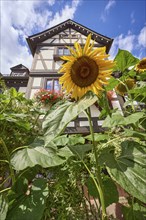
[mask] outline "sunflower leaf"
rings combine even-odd
[[[17,170],[23,170],[28,167],[33,167],[37,165],[39,165],[43,167],[44,168],[52,167],[60,165],[66,161],[72,155],[71,150],[69,153],[69,149],[66,147],[59,149],[52,148],[51,146],[49,147],[44,148],[44,145],[41,145],[39,141],[38,144],[35,142],[35,148],[33,143],[24,149],[18,151],[11,156],[11,163],[14,169]]]
[[[135,57],[128,51],[119,49],[119,50],[115,58],[116,64],[116,68],[115,66],[114,71],[119,71],[123,72],[130,67],[133,66],[139,62],[139,59]]]
[[[14,198],[12,203],[10,207],[8,212],[7,219],[12,220],[24,220],[29,219],[34,220],[38,220],[42,219],[43,213],[46,205],[46,201],[48,193],[47,179],[35,179],[29,189],[29,190],[22,194],[18,196],[13,191],[14,195],[13,193]]]
[[[110,175],[119,185],[133,196],[137,198],[141,201],[145,203],[146,203],[146,192],[145,188],[146,182],[145,176],[146,178],[146,148],[144,145],[140,145],[138,142],[132,141],[123,141],[121,144],[121,154],[118,156],[115,155],[114,150],[111,149],[110,148],[108,152],[107,149],[103,149],[100,154],[99,157],[99,164],[101,165],[105,164]]]
[[[115,126],[126,125],[124,126],[131,124],[133,124],[139,121],[139,119],[143,118],[145,114],[143,113],[145,112],[137,112],[130,115],[126,117],[122,116],[119,112],[114,112],[116,113],[113,113],[111,117],[109,116],[107,116],[107,117],[103,123],[102,127],[103,125],[103,127],[107,127],[111,128]]]
[[[45,138],[45,146],[56,137],[62,133],[67,126],[69,122],[73,120],[83,111],[89,107],[97,101],[98,97],[91,92],[88,92],[85,96],[77,102],[67,102],[58,107],[58,108],[46,116],[45,120],[43,123],[43,128],[45,132],[44,136]]]
[[[0,196],[0,214],[1,220],[5,220],[6,218],[6,217],[8,210],[8,202],[4,195],[2,193]]]
[[[79,145],[72,146],[68,146],[68,147],[72,152],[72,153],[78,157],[79,157],[82,161],[86,153],[92,150],[93,146],[92,144],[86,144],[82,145],[78,144]]]

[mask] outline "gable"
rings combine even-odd
[[[47,30],[37,34],[31,36],[27,38],[27,41],[31,51],[34,56],[38,44],[41,44],[45,42],[47,44],[51,44],[52,42],[51,38],[52,39],[54,40],[54,43],[57,43],[57,39],[61,38],[65,40],[64,45],[66,41],[67,45],[69,42],[70,44],[74,43],[72,39],[72,43],[70,41],[71,37],[73,39],[75,39],[77,35],[77,32],[81,37],[81,35],[87,37],[89,34],[90,33],[92,34],[92,38],[97,44],[102,46],[106,46],[106,52],[108,53],[112,44],[113,40],[113,39],[110,38],[100,34],[84,26],[69,19],[70,20],[68,20],[57,25]],[[84,39],[82,43],[86,43]],[[62,37],[61,35],[62,33]]]
[[[28,68],[21,64],[20,64],[18,65],[17,65],[13,67],[9,68],[13,71],[16,70],[28,70]]]
[[[79,42],[81,44],[85,44],[86,40],[86,35],[84,35],[77,31],[72,28],[68,28],[66,29],[46,40],[41,43],[41,45],[46,44],[50,45],[51,46],[58,44],[67,45],[71,45],[75,43],[75,42]],[[100,46],[98,47],[104,46],[103,44],[96,42],[96,46]]]

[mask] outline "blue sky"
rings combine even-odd
[[[71,19],[101,34],[114,39],[114,42],[109,53],[113,59],[118,51],[118,48],[127,50],[133,53],[133,55],[141,59],[141,58],[146,57],[146,0],[34,0],[1,0],[1,9],[0,44],[1,49],[0,58],[0,72],[4,74],[10,74],[10,67],[14,66],[21,63],[29,68],[31,67],[32,57],[26,41],[26,37],[47,29],[68,19]]]

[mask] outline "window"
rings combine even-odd
[[[46,89],[49,90],[54,90],[55,92],[59,92],[61,89],[61,87],[59,83],[58,79],[47,79],[46,85]]]
[[[65,48],[61,47],[59,48],[58,49],[58,53],[56,54],[61,55],[70,55],[70,52],[68,48]]]

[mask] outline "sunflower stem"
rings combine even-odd
[[[133,112],[136,112],[135,107],[133,103],[133,101],[132,97],[130,93],[130,90],[126,84],[127,83],[125,83],[119,79],[118,80],[119,82],[124,85],[127,91],[128,98],[130,101]]]
[[[99,193],[100,199],[102,210],[102,220],[106,220],[107,218],[106,209],[105,202],[104,193],[102,180],[101,175],[101,169],[98,163],[98,157],[96,149],[96,144],[94,136],[94,132],[92,123],[91,119],[91,115],[90,106],[86,111],[89,123],[91,136],[92,138],[93,149],[96,163],[96,172],[98,187],[96,187]]]

